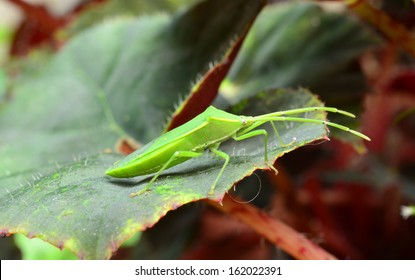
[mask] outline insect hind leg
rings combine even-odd
[[[210,190],[208,194],[209,196],[213,195],[217,184],[225,169],[229,162],[230,158],[230,156],[224,152],[219,150],[218,149],[219,145],[214,145],[210,147],[210,150],[218,156],[224,159],[225,161],[221,169]]]
[[[277,174],[278,172],[273,165],[273,164],[268,161],[268,132],[264,129],[257,129],[259,130],[255,130],[244,133],[240,135],[236,135],[232,137],[235,141],[238,141],[246,139],[257,136],[262,135],[264,136],[264,158],[265,162],[268,166],[271,169]]]
[[[170,158],[154,176],[146,186],[146,187],[138,191],[139,192],[132,193],[128,196],[133,197],[134,197],[142,194],[148,191],[150,188],[152,184],[165,169],[167,169],[171,162],[177,158],[184,158],[182,157],[188,158],[192,158],[201,156],[203,154],[202,152],[182,151],[176,151]]]

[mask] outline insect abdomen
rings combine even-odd
[[[115,177],[123,178],[128,177],[133,177],[143,175],[151,174],[157,172],[173,155],[176,151],[186,149],[185,143],[180,143],[183,141],[175,141],[160,147],[156,149],[152,149],[149,147],[144,146],[131,154],[122,160],[114,164],[111,168],[107,170],[106,174]],[[186,158],[179,158],[171,162],[170,167],[178,164],[186,160]]]

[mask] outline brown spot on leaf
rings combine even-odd
[[[0,238],[4,238],[9,236],[11,235],[9,231],[5,229],[1,230],[0,231]]]

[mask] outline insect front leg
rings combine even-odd
[[[193,158],[201,156],[203,154],[202,152],[182,151],[176,151],[170,158],[154,176],[146,186],[145,188],[137,192],[133,193],[130,194],[130,197],[134,197],[139,195],[147,191],[148,191],[152,184],[165,169],[169,166],[171,162],[177,158],[184,158],[182,157],[189,158]]]
[[[262,135],[264,136],[264,158],[265,162],[268,166],[270,168],[277,174],[278,172],[275,168],[268,160],[268,133],[266,130],[262,129],[257,129],[259,130],[255,130],[247,132],[242,132],[242,134],[240,135],[236,135],[232,137],[235,141],[238,141],[246,139],[257,136]]]

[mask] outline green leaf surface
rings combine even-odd
[[[105,170],[122,156],[114,154],[99,154],[78,160],[35,182],[7,192],[0,196],[0,222],[4,233],[23,233],[31,237],[38,237],[62,248],[67,248],[76,253],[80,258],[95,259],[109,258],[123,242],[137,232],[152,226],[169,211],[177,208],[184,204],[206,198],[211,186],[223,164],[223,160],[207,152],[201,157],[192,159],[165,171],[152,185],[151,190],[137,197],[132,198],[128,195],[145,187],[153,175],[136,177],[128,179],[118,179],[105,176]],[[219,148],[231,156],[231,160],[219,182],[212,199],[221,200],[228,189],[257,169],[265,169],[263,137],[255,137],[241,141],[227,141]],[[281,90],[261,93],[235,107],[233,113],[255,115],[286,109],[314,106],[321,106],[321,102],[314,96],[303,90]],[[287,122],[277,122],[276,126],[283,142],[282,144],[270,129],[269,148],[268,153],[269,157],[275,159],[292,150],[319,139],[327,138],[327,131],[324,125]],[[309,118],[325,120],[325,112],[312,112],[305,115]]]
[[[128,194],[130,190],[113,184],[103,175],[106,168],[121,156],[110,155],[90,156],[112,147],[120,137],[131,137],[144,143],[161,134],[164,122],[181,96],[187,94],[198,77],[209,69],[211,63],[223,58],[235,39],[248,27],[262,6],[262,1],[252,0],[243,2],[236,0],[226,1],[210,0],[204,1],[173,16],[157,15],[138,18],[113,19],[78,34],[56,55],[36,70],[21,74],[19,79],[14,81],[9,100],[0,109],[0,208],[6,211],[0,211],[0,233],[23,233],[31,237],[36,236],[57,246],[69,248],[81,258],[109,258],[122,242],[134,232],[147,227],[132,220],[140,209],[146,209],[148,215],[144,218],[153,223],[168,210],[162,210],[151,214],[151,208],[136,204],[126,196],[115,205],[110,205],[118,193]],[[129,213],[118,212],[120,220],[111,214],[117,209],[126,210],[122,205],[128,200],[136,205]],[[171,209],[177,201],[173,200],[166,208]],[[25,210],[20,211],[19,207],[24,205]],[[16,207],[10,207],[14,200]],[[90,197],[94,194],[101,198]]]
[[[4,70],[0,68],[0,109],[1,107],[5,101],[6,97],[7,82],[7,78],[6,74]]]
[[[64,32],[71,34],[74,34],[88,27],[107,19],[119,16],[129,16],[147,14],[157,12],[171,12],[184,5],[190,5],[198,0],[181,0],[177,1],[167,0],[147,1],[125,0],[110,0],[103,3],[94,3],[86,8],[85,12],[83,12],[72,22],[70,28]]]
[[[55,56],[44,66],[14,82],[9,103],[0,108],[0,196],[7,196],[9,192],[33,181],[72,161],[112,147],[120,137],[132,137],[145,143],[160,134],[164,123],[181,96],[186,95],[197,77],[208,69],[210,63],[223,57],[235,38],[247,28],[262,6],[262,2],[256,0],[244,1],[242,6],[238,0],[227,1],[225,5],[219,0],[211,0],[202,2],[173,16],[158,15],[135,18],[114,19],[96,26],[77,35]],[[239,8],[246,12],[241,16]]]

